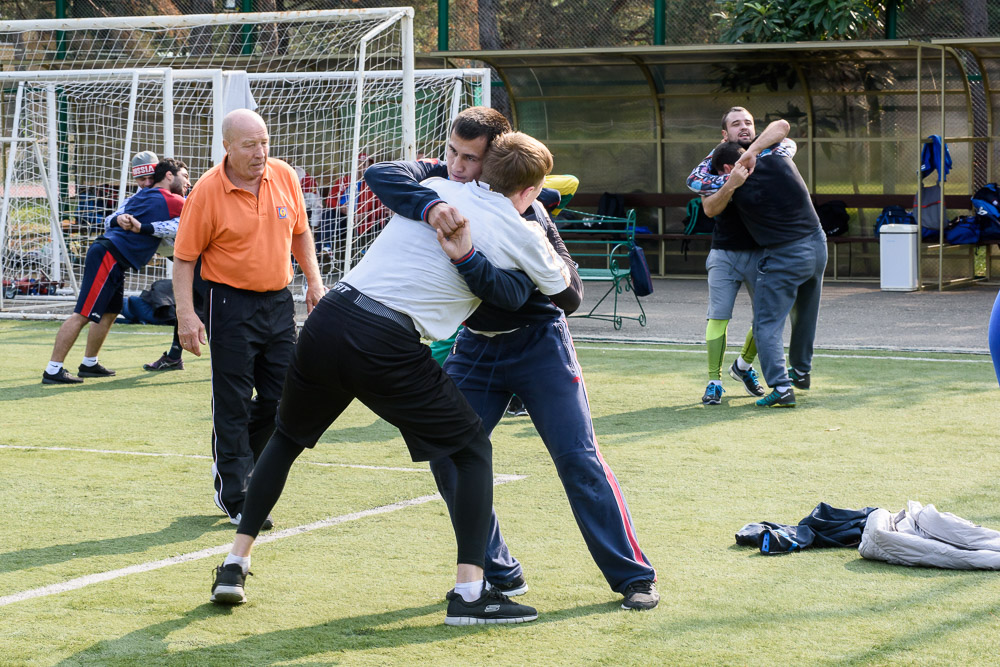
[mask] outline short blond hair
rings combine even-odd
[[[484,159],[481,179],[490,185],[491,189],[506,196],[537,186],[553,168],[553,158],[546,146],[529,135],[519,132],[509,132],[496,137],[490,146]]]

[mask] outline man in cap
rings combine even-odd
[[[153,184],[152,175],[158,161],[157,155],[150,151],[142,151],[133,156],[131,163],[131,169],[134,180],[141,190],[149,187]],[[154,362],[143,364],[143,369],[149,371],[160,371],[183,370],[182,351],[175,322],[171,347]],[[173,257],[173,243],[179,221],[179,216],[170,220],[156,222],[157,231],[153,234],[162,238],[156,253],[169,259]],[[105,230],[109,230],[116,223],[128,232],[138,221],[130,215],[125,213],[125,209],[132,197],[124,201],[120,207],[105,219]],[[186,197],[191,186],[186,167],[182,172],[186,183],[182,196]],[[200,280],[196,280],[196,295],[202,295],[204,288]],[[101,326],[95,323],[92,327]],[[171,292],[171,304],[173,305]]]
[[[140,270],[155,254],[163,234],[174,233],[169,231],[171,219],[179,216],[184,200],[182,195],[188,183],[186,166],[180,161],[165,159],[156,165],[152,173],[153,186],[142,190],[127,202],[119,225],[108,228],[88,249],[80,293],[74,313],[65,321],[58,331],[51,359],[42,376],[42,384],[80,384],[83,377],[111,377],[116,373],[98,363],[98,353],[114,321],[121,309],[124,291],[124,269]],[[95,323],[88,332],[85,354],[76,376],[69,373],[62,365],[87,320]]]

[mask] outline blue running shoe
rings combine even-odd
[[[796,403],[795,397],[793,389],[790,387],[782,393],[778,389],[774,389],[771,393],[755,402],[757,406],[766,407],[795,407]]]
[[[764,396],[766,390],[760,385],[758,373],[752,367],[745,371],[740,370],[735,360],[729,370],[729,373],[732,378],[742,382],[745,389],[748,394],[754,396]]]
[[[718,405],[721,403],[722,393],[725,391],[720,384],[713,383],[709,382],[702,399],[703,404],[708,405]]]

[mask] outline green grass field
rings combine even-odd
[[[186,356],[187,370],[159,375],[140,370],[169,344],[169,329],[120,326],[112,331],[100,360],[119,374],[78,387],[41,386],[39,376],[51,350],[57,323],[0,322],[0,502],[0,665],[350,665],[955,664],[996,664],[1000,629],[1000,579],[996,573],[911,569],[862,560],[855,549],[809,551],[771,558],[735,545],[733,534],[745,523],[764,520],[795,524],[821,500],[840,507],[882,506],[896,512],[911,498],[1000,530],[997,384],[988,357],[869,352],[820,352],[812,382],[794,410],[759,410],[732,380],[721,407],[701,407],[705,359],[699,348],[579,344],[601,449],[625,491],[643,548],[658,571],[661,603],[653,612],[626,613],[589,557],[547,453],[527,418],[505,419],[494,435],[495,473],[525,477],[496,486],[495,501],[510,548],[523,563],[531,590],[520,600],[539,608],[539,621],[515,627],[446,628],[444,594],[452,585],[455,540],[425,464],[410,463],[398,433],[357,403],[295,467],[274,514],[278,531],[336,517],[350,518],[256,547],[246,606],[221,609],[208,602],[211,573],[234,534],[211,501],[208,360]],[[83,350],[78,343],[67,362],[74,369]],[[383,513],[350,516],[383,506]]]

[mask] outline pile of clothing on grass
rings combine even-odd
[[[1000,532],[980,526],[948,512],[940,512],[932,505],[924,506],[916,501],[908,501],[906,509],[893,513],[885,509],[868,507],[859,510],[835,508],[822,502],[796,525],[790,525],[766,522],[748,524],[736,533],[736,544],[756,547],[765,555],[783,554],[810,548],[857,547],[862,557],[899,565],[956,569],[977,569],[1000,570]]]

